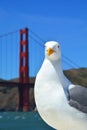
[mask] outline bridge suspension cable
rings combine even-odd
[[[43,47],[45,46],[41,44],[43,43],[38,42],[38,40],[36,40],[33,36],[29,35],[29,36],[31,39],[42,47]]]
[[[13,34],[19,32],[19,30],[15,30],[15,31],[10,32],[0,35],[0,38]]]
[[[44,55],[43,56],[44,52],[44,43],[45,41],[41,38],[39,37],[41,36],[39,36],[30,29],[29,30],[29,36],[28,34],[29,38],[29,66],[30,70],[29,68],[30,72],[31,77],[32,76],[36,76],[37,73],[43,61]]]
[[[19,36],[19,30],[17,30],[1,35],[0,36],[0,65],[1,63],[0,68],[0,72],[4,73],[2,74],[4,77],[7,72],[9,76],[7,77],[13,77],[14,74],[16,78],[18,75],[18,71],[16,74],[16,67],[18,70],[19,66],[18,62],[19,60],[19,39],[20,41]],[[38,71],[43,61],[44,57],[44,44],[46,41],[33,31],[29,28],[29,36],[28,34],[29,40],[29,56],[30,54],[29,58],[30,62],[29,61],[30,65],[30,73],[31,73],[35,72],[34,75],[35,77],[35,75]],[[64,63],[69,66],[73,68],[80,68],[80,66],[69,58],[63,54],[62,56],[63,60]],[[4,70],[6,70],[6,73],[5,72]],[[4,63],[4,67],[3,65]],[[33,69],[33,72],[32,71]]]
[[[17,60],[14,64],[14,55],[16,55],[15,58],[16,59],[19,57],[17,56],[19,52],[18,51],[18,47],[19,43],[17,42],[19,42],[17,36],[19,32],[18,31],[18,30],[11,32],[1,35],[0,36],[0,78],[6,79],[10,79],[10,78],[14,77],[14,72],[16,76],[16,72],[14,71],[18,71],[14,68],[18,68],[17,65],[18,67],[18,63]]]
[[[41,43],[45,43],[45,40],[43,39],[33,31],[29,28],[29,31],[36,37],[40,40],[43,42]]]
[[[44,47],[44,44],[42,44],[46,42],[46,40],[42,39],[40,36],[30,29],[29,29],[32,34],[31,36],[29,33],[29,37],[35,42],[39,45],[43,47]],[[80,68],[80,66],[69,58],[63,54],[62,53],[63,58],[63,62],[69,66],[73,68]],[[32,35],[33,35],[33,36],[32,37]]]
[[[68,65],[72,67],[79,68],[81,67],[78,65],[73,61],[69,58],[67,57],[63,54],[63,61]]]

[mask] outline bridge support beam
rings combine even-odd
[[[29,75],[28,60],[29,60],[28,57],[28,29],[27,28],[23,30],[20,30],[20,61],[19,76],[19,82],[24,84],[18,87],[19,95],[19,101],[17,109],[19,111],[28,111],[29,109],[29,86],[24,83],[28,83],[29,81]]]

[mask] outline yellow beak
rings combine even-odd
[[[53,49],[49,48],[47,51],[48,56],[49,56],[55,52]]]

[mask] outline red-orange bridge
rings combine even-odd
[[[29,109],[29,89],[30,87],[34,87],[34,81],[32,84],[29,79],[30,79],[33,77],[35,77],[40,67],[43,60],[44,48],[44,41],[37,35],[31,30],[27,28],[26,28],[24,29],[23,29],[12,32],[6,34],[0,35],[0,86],[6,86],[13,87],[17,86],[18,87],[19,97],[18,95],[19,99],[17,109],[18,110],[28,111]],[[11,79],[13,79],[16,78],[18,79],[18,82],[11,81]]]

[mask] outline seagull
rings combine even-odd
[[[55,41],[49,41],[45,43],[45,57],[42,65],[36,77],[34,89],[35,100],[37,109],[40,115],[45,122],[53,128],[57,130],[87,130],[87,88],[83,87],[82,86],[73,84],[64,74],[62,68],[62,64],[61,48],[59,43]]]

